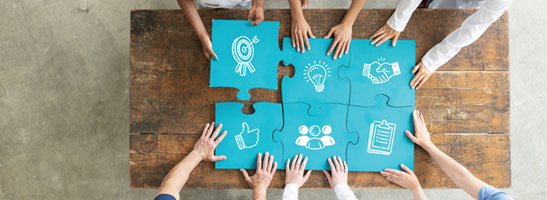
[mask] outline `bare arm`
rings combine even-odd
[[[481,188],[487,185],[486,183],[477,178],[463,166],[459,163],[447,155],[439,149],[432,143],[430,139],[430,135],[426,127],[423,115],[420,114],[419,111],[415,111],[413,114],[415,129],[415,136],[410,133],[409,131],[405,131],[406,134],[412,141],[420,146],[429,153],[432,158],[451,179],[457,186],[461,188],[466,192],[473,197],[477,199],[479,192]]]
[[[187,181],[190,174],[195,167],[203,160],[213,162],[226,159],[225,156],[214,156],[214,150],[219,143],[223,140],[227,133],[225,130],[217,140],[215,139],[218,135],[222,127],[220,123],[215,131],[214,128],[214,121],[211,125],[207,124],[203,131],[202,135],[196,143],[193,150],[168,173],[164,179],[156,195],[163,194],[169,194],[173,196],[177,199],[180,199],[179,193]]]
[[[199,39],[202,44],[205,57],[208,59],[212,58],[219,59],[213,51],[211,41],[203,23],[197,11],[195,4],[193,0],[177,0],[178,3],[195,32]]]

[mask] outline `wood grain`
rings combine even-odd
[[[493,134],[489,135],[441,135],[432,135],[432,141],[443,151],[466,167],[480,179],[496,187],[510,187],[511,183],[510,158],[510,143],[508,135]],[[130,187],[135,188],[155,188],[159,186],[163,178],[174,165],[184,158],[192,149],[195,142],[199,138],[199,134],[130,134]],[[249,188],[238,170],[220,170],[214,169],[214,163],[203,162],[195,168],[184,188],[209,189],[224,189]],[[455,188],[456,186],[432,160],[424,150],[418,147],[415,151],[415,172],[424,188]],[[385,179],[378,173],[366,172],[350,172],[348,183],[351,188],[399,188]],[[314,171],[303,188],[329,188],[328,183],[322,171]],[[284,188],[284,170],[277,170],[269,188]],[[254,170],[250,170],[250,174],[254,174]]]
[[[181,11],[177,10],[164,10],[160,11],[140,10],[131,12],[130,110],[130,133],[192,133],[199,132],[203,124],[214,119],[214,103],[225,101],[241,102],[236,98],[237,88],[209,88],[209,62],[202,56],[201,45]],[[440,133],[456,132],[469,133],[508,133],[509,103],[508,73],[494,73],[474,86],[468,78],[479,80],[481,75],[474,75],[472,71],[508,71],[508,39],[507,14],[505,14],[490,27],[481,38],[469,47],[464,48],[453,60],[439,70],[463,70],[464,73],[444,74],[438,73],[425,85],[426,89],[417,92],[418,109],[432,109],[442,103],[434,100],[435,95],[444,95],[441,100],[446,104],[427,114],[434,122],[441,122],[434,126],[433,131]],[[430,48],[456,27],[475,10],[440,10],[418,9],[400,39],[416,39],[416,55],[417,61]],[[353,38],[367,38],[386,22],[393,11],[392,9],[377,9],[373,10],[362,10],[353,28]],[[346,11],[338,9],[307,9],[304,13],[316,36],[323,36],[342,19]],[[209,32],[212,19],[246,19],[247,10],[201,10],[200,14]],[[280,90],[252,89],[250,101],[242,102],[246,105],[242,112],[251,113],[250,105],[256,102],[281,102]],[[280,21],[279,39],[290,36],[290,16],[288,10],[265,10],[266,19]],[[284,75],[294,75],[293,66],[286,67],[281,64],[278,70],[279,85]],[[453,89],[444,87],[440,84],[455,85],[467,84],[471,89]],[[491,91],[482,98],[474,99],[476,94]],[[484,107],[476,111],[479,104],[475,101],[484,101]]]

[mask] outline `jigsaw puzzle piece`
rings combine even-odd
[[[398,40],[396,47],[389,45],[392,43],[386,43],[377,47],[369,43],[373,40],[356,39],[352,39],[351,62],[349,67],[339,67],[340,78],[349,78],[351,86],[351,94],[350,105],[357,106],[373,106],[377,103],[373,100],[376,95],[383,94],[387,95],[390,99],[389,106],[415,106],[415,90],[410,87],[410,82],[415,75],[410,72],[415,65],[415,44],[414,40]]]
[[[292,56],[290,63],[295,67],[295,75],[291,78],[285,76],[282,80],[282,103],[308,103],[311,107],[308,113],[311,115],[318,115],[322,112],[319,108],[321,104],[330,103],[349,104],[350,88],[350,82],[346,79],[340,79],[338,75],[338,68],[341,66],[348,66],[350,62],[350,56],[346,55],[341,58],[333,59],[332,55],[327,57],[326,53],[333,42],[333,39],[319,39],[311,38],[309,39],[311,50],[304,53],[298,52],[292,46],[291,38],[284,38],[283,43],[283,49],[290,52]]]
[[[242,113],[243,104],[235,102],[225,102],[221,103],[216,103],[216,114],[215,119],[217,123],[223,123],[222,131],[226,130],[227,134],[222,142],[217,146],[215,154],[227,156],[227,160],[214,162],[217,169],[256,169],[256,158],[258,153],[262,153],[269,152],[269,154],[274,156],[274,161],[278,163],[278,169],[282,161],[283,149],[282,144],[274,142],[272,137],[273,131],[283,128],[283,122],[282,105],[279,103],[262,102],[254,104],[255,113],[249,115]]]
[[[284,120],[285,121],[282,131],[274,131],[274,141],[283,143],[283,162],[281,166],[285,167],[288,158],[292,159],[295,155],[300,154],[309,158],[305,169],[316,170],[330,170],[327,159],[335,155],[341,157],[346,161],[346,149],[349,143],[356,144],[359,139],[358,133],[351,133],[347,132],[346,123],[346,117],[348,106],[340,104],[324,104],[321,106],[322,114],[315,116],[310,116],[307,112],[310,106],[304,103],[289,103],[283,104]]]
[[[252,21],[226,20],[213,20],[212,41],[213,49],[219,59],[211,59],[210,83],[210,87],[228,87],[237,88],[239,91],[237,98],[241,100],[246,100],[250,99],[250,95],[247,91],[254,88],[260,88],[278,90],[277,75],[277,69],[278,65],[281,60],[287,62],[291,59],[290,51],[282,52],[279,48],[278,34],[279,22],[269,21],[264,21],[256,26],[249,25]]]
[[[360,137],[359,142],[355,145],[348,145],[348,167],[350,171],[368,171],[377,172],[382,171],[387,168],[402,170],[399,164],[403,164],[412,169],[414,165],[414,143],[405,135],[405,130],[413,131],[414,129],[412,117],[413,107],[391,107],[387,105],[389,98],[384,95],[379,95],[375,97],[377,104],[373,107],[369,107],[349,106],[347,123],[349,131],[357,131]]]

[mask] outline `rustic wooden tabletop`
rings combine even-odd
[[[163,178],[172,167],[191,151],[205,123],[214,121],[214,102],[241,102],[236,98],[237,88],[209,88],[209,61],[204,58],[200,42],[180,10],[138,10],[131,13],[130,86],[130,188],[154,188],[159,186]],[[416,107],[423,113],[435,144],[467,168],[479,178],[496,187],[511,187],[509,120],[510,110],[508,17],[506,13],[488,29],[480,39],[468,47],[462,49],[460,53],[437,71],[421,89],[416,91]],[[416,40],[416,60],[420,59],[427,51],[462,23],[475,10],[429,9],[420,9],[415,12],[400,39]],[[249,188],[238,170],[215,170],[213,163],[202,162],[192,173],[184,188],[228,189],[233,188]],[[452,188],[456,186],[420,147],[415,149],[415,172],[424,188]],[[359,15],[353,27],[353,39],[367,39],[386,22],[394,9],[363,9]],[[315,35],[322,38],[332,26],[340,22],[346,11],[342,9],[306,9],[304,14]],[[348,183],[352,188],[395,188],[399,187],[384,179],[379,173],[361,172],[350,172]],[[248,10],[200,10],[200,15],[210,34],[212,19],[226,19],[243,20],[247,18]],[[251,105],[256,102],[281,102],[280,90],[251,89],[251,100],[243,102],[245,112],[252,112]],[[280,21],[279,38],[290,37],[290,10],[280,9],[265,10],[265,20]],[[321,171],[313,172],[303,188],[327,188],[329,184]],[[284,170],[279,170],[272,181],[271,188],[284,188]],[[280,63],[278,70],[279,85],[284,75],[293,75],[295,70]]]

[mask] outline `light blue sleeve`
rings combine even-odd
[[[492,186],[488,185],[482,187],[479,192],[478,197],[479,200],[512,200],[512,198],[507,194]]]

